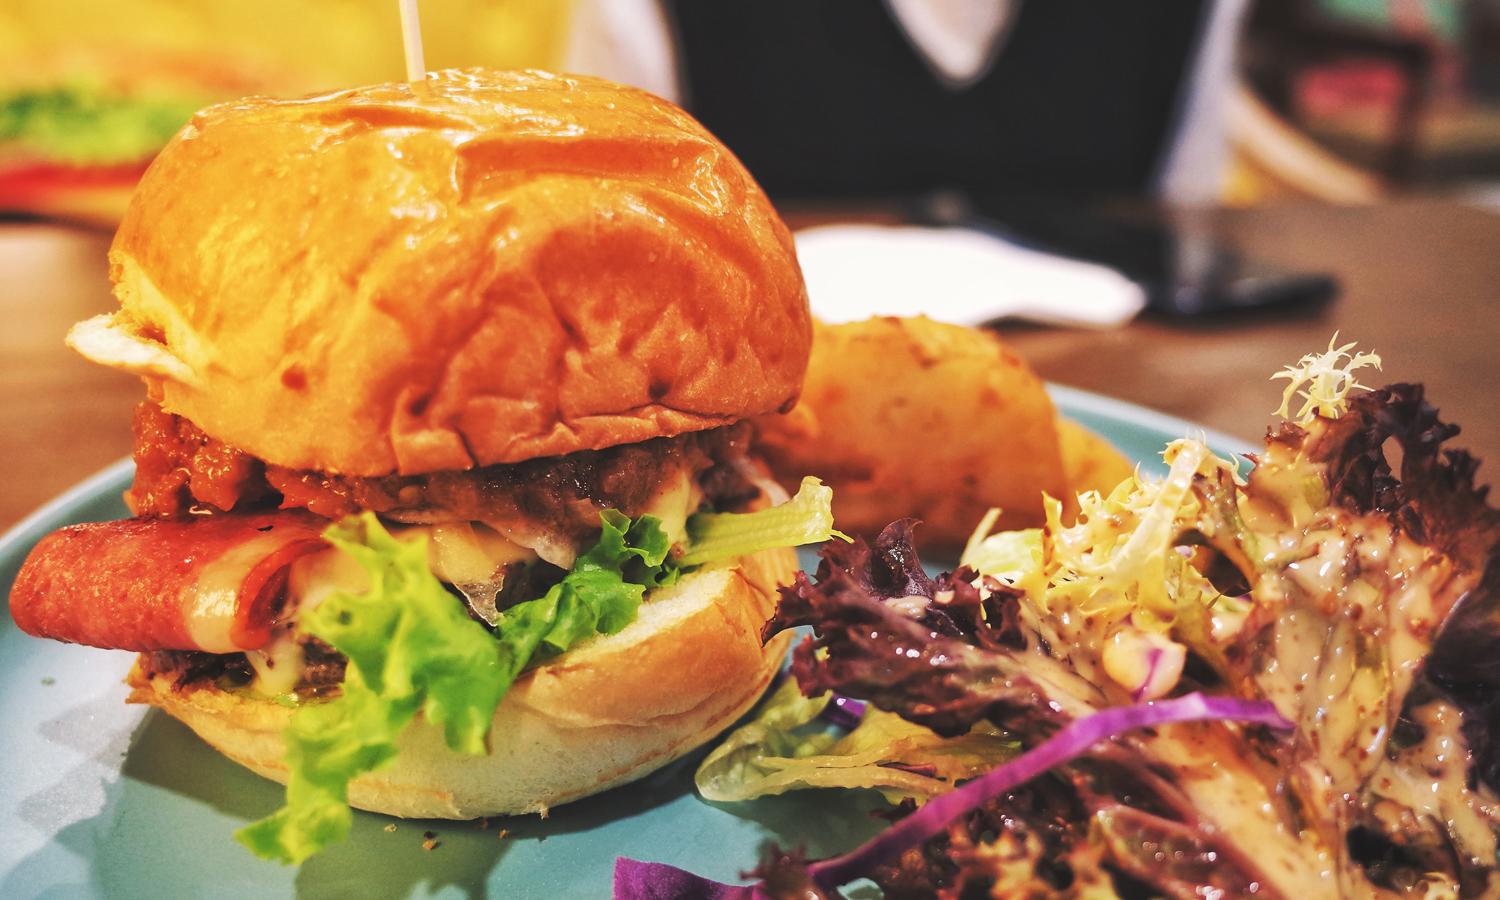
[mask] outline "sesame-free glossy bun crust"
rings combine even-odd
[[[419,719],[401,734],[398,756],[388,766],[354,780],[348,801],[358,808],[411,818],[464,818],[538,812],[641,777],[713,738],[751,708],[780,666],[790,638],[783,634],[762,647],[759,635],[774,606],[775,585],[790,581],[797,562],[791,550],[772,550],[685,576],[675,587],[655,592],[642,607],[637,620],[621,632],[575,647],[555,661],[524,673],[497,709],[486,755],[472,756],[447,750],[441,729]],[[283,735],[292,711],[274,702],[221,691],[211,684],[176,690],[167,676],[146,677],[139,666],[130,673],[131,701],[155,705],[182,721],[228,758],[283,784],[288,778]]]
[[[377,85],[294,101],[251,98],[204,109],[162,151],[140,184],[111,249],[112,276],[122,307],[109,324],[130,352],[81,348],[90,357],[141,373],[163,405],[218,438],[275,464],[362,476],[458,469],[591,449],[712,427],[791,405],[797,394],[811,343],[807,300],[788,231],[742,164],[687,113],[653,95],[598,79],[542,73],[465,70],[431,73],[425,83]]]

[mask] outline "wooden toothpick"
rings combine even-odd
[[[402,30],[407,80],[416,83],[423,83],[425,76],[425,66],[418,7],[418,0],[398,0]]]

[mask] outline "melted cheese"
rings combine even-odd
[[[483,523],[446,523],[403,530],[401,536],[408,539],[424,532],[429,536],[428,549],[429,565],[440,580],[457,585],[486,583],[507,565],[536,558],[536,554],[507,539]]]
[[[555,563],[563,556],[570,565],[576,550],[541,541],[548,554],[527,546],[483,522],[463,522],[393,527],[393,532],[404,541],[428,537],[428,562],[435,576],[466,593],[489,591],[489,610],[493,612],[494,593],[501,587],[500,577],[508,565],[542,558]],[[301,679],[304,661],[294,623],[304,611],[314,609],[333,595],[368,591],[370,578],[354,559],[332,548],[301,557],[291,564],[288,581],[287,624],[263,650],[246,652],[256,675],[251,689],[266,696],[289,693]],[[237,548],[206,570],[196,589],[183,596],[194,638],[217,652],[237,652],[230,639],[235,601],[247,560],[258,559],[275,538],[269,534]],[[670,541],[675,544],[686,538],[686,521],[701,502],[701,491],[685,469],[663,482],[644,512],[659,518]],[[484,600],[479,598],[477,611],[484,616]]]
[[[331,596],[342,593],[357,593],[369,590],[370,584],[368,575],[355,559],[335,549],[329,549],[297,559],[291,566],[288,582],[288,598],[289,618],[294,621],[302,612],[314,609]]]
[[[680,470],[675,477],[667,478],[647,505],[646,513],[658,518],[670,544],[675,545],[686,539],[686,519],[694,512],[701,501],[701,491],[697,488],[696,480],[690,477],[686,470]]]
[[[255,692],[268,696],[275,696],[291,693],[301,679],[306,662],[300,641],[289,631],[282,631],[263,649],[246,652],[246,657],[255,672],[252,688]]]
[[[265,647],[245,654],[255,674],[250,691],[265,696],[277,696],[292,692],[301,679],[305,664],[300,635],[295,631],[295,623],[302,613],[315,608],[330,597],[341,593],[358,593],[370,589],[369,577],[356,560],[337,550],[331,548],[296,559],[291,565],[288,577],[287,621],[279,628]]]
[[[190,637],[198,648],[209,653],[232,653],[243,649],[232,639],[245,576],[254,566],[288,542],[298,538],[281,531],[270,531],[233,548],[204,566],[196,581],[185,587],[180,597],[184,620]]]
[[[371,585],[366,571],[351,557],[333,548],[299,558],[291,564],[288,580],[288,623],[263,650],[245,653],[256,674],[251,689],[259,694],[274,696],[291,692],[300,680],[305,662],[294,623],[301,614],[315,608],[334,595],[367,591]],[[396,534],[405,540],[428,536],[429,564],[438,579],[458,586],[485,583],[512,562],[534,559],[535,555],[477,522],[402,527]],[[231,603],[239,582],[227,577],[218,577],[209,590],[200,587],[198,605],[189,621],[227,640],[229,623],[222,622],[222,608],[227,599]],[[258,540],[237,549],[236,554],[261,545]]]

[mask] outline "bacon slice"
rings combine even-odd
[[[232,514],[171,518],[143,518],[71,526],[48,535],[32,550],[18,574],[10,596],[11,615],[22,630],[36,636],[99,647],[142,651],[172,649],[227,653],[264,647],[283,608],[289,567],[297,558],[328,547],[321,534],[328,521],[305,513],[284,511],[252,515]]]

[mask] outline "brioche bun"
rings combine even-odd
[[[198,114],[159,155],[140,183],[111,249],[111,272],[121,310],[77,329],[70,342],[87,357],[143,375],[162,405],[217,438],[275,465],[358,476],[420,473],[518,461],[705,429],[790,406],[797,397],[811,342],[807,299],[789,233],[756,183],[733,155],[683,110],[649,94],[599,79],[532,72],[467,70],[430,73],[426,82],[378,85],[292,101],[255,98],[212,106]]]
[[[781,665],[789,635],[761,646],[760,630],[772,612],[776,584],[789,581],[797,563],[792,550],[776,550],[741,559],[738,564],[704,569],[685,576],[676,586],[651,593],[637,620],[619,633],[576,646],[554,662],[528,671],[517,681],[496,712],[487,756],[471,756],[447,750],[441,730],[419,720],[402,732],[399,754],[391,765],[353,781],[349,794],[351,806],[402,817],[459,819],[537,812],[637,779],[708,741],[750,709]],[[175,690],[169,676],[145,677],[139,664],[130,674],[131,701],[155,705],[180,720],[221,753],[265,777],[286,783],[283,736],[292,710],[273,702],[224,692],[210,685]]]

